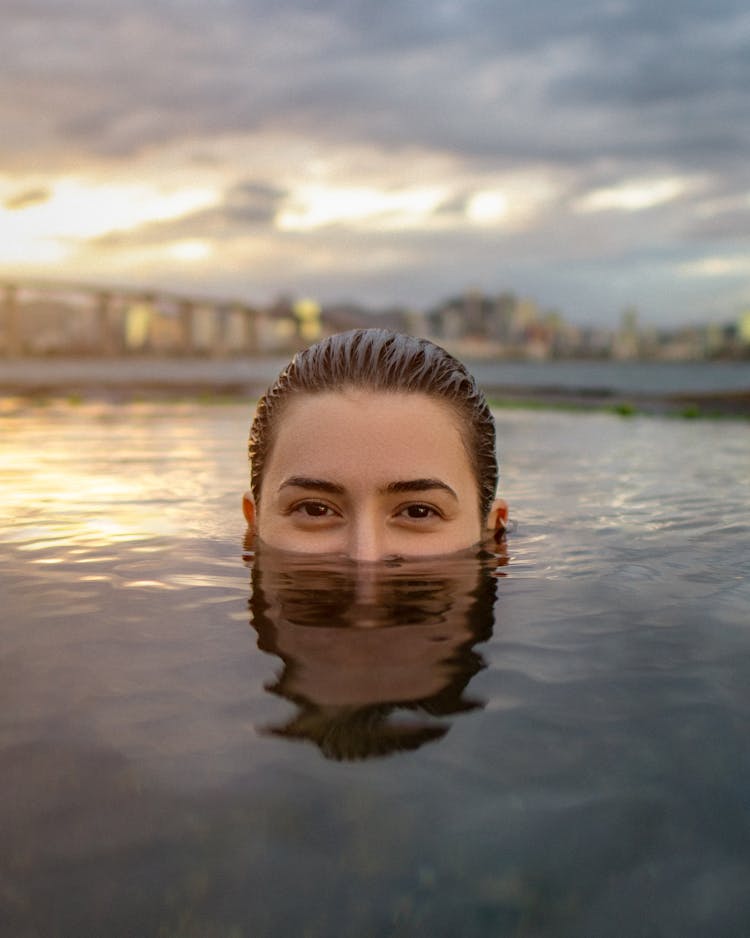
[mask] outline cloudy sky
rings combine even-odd
[[[168,287],[263,302],[282,292],[325,300],[353,299],[374,307],[401,302],[419,309],[467,288],[516,291],[581,323],[615,324],[625,306],[636,305],[642,321],[657,324],[732,320],[750,305],[750,8],[741,0],[281,0],[4,0],[0,23],[0,276],[39,276]]]

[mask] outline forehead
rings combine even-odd
[[[470,462],[464,446],[458,416],[450,405],[422,393],[397,393],[348,390],[296,396],[288,402],[275,428],[273,445],[265,466],[265,481],[271,475],[298,474],[312,475],[365,472],[386,482],[399,478],[431,477],[441,473],[458,481],[458,477],[471,472]]]

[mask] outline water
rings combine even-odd
[[[576,391],[651,395],[750,392],[750,361],[699,361],[677,362],[645,361],[566,361],[520,362],[483,360],[472,363],[472,371],[483,386],[489,389],[561,389]],[[244,359],[154,359],[129,357],[118,359],[0,359],[0,389],[46,389],[64,393],[66,388],[107,387],[113,390],[158,384],[176,388],[235,389],[244,387],[264,389],[288,363],[288,357]]]
[[[364,575],[353,567],[289,562],[244,542],[238,494],[246,487],[245,443],[250,408],[234,405],[28,406],[8,403],[0,428],[0,554],[3,612],[0,630],[0,934],[16,936],[261,936],[746,935],[750,930],[750,692],[750,432],[746,424],[512,412],[498,414],[503,489],[517,526],[504,552],[390,567]]]
[[[663,395],[669,394],[737,392],[750,390],[750,361],[731,361],[727,362],[705,361],[668,362],[658,361],[573,361],[560,360],[543,362],[477,362],[472,364],[472,372],[481,384],[491,387],[596,390],[618,393]]]

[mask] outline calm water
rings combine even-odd
[[[472,363],[472,371],[484,387],[559,389],[657,395],[680,393],[736,392],[750,390],[750,361],[702,361],[680,362],[638,361],[565,361],[521,362],[484,360]],[[56,359],[0,360],[0,387],[17,388],[44,386],[48,383],[60,388],[102,384],[123,387],[159,381],[179,387],[191,386],[210,388],[251,383],[264,387],[272,382],[289,361],[287,357],[267,357],[251,359],[151,359],[145,358],[60,360]]]
[[[517,525],[506,552],[371,569],[298,562],[244,544],[238,494],[247,486],[244,459],[249,407],[153,405],[30,408],[9,403],[0,422],[0,596],[0,934],[11,936],[169,936],[192,938],[279,936],[746,936],[750,931],[750,430],[746,424],[513,412],[498,415],[504,490]]]
[[[671,362],[647,361],[562,361],[541,362],[477,362],[472,364],[472,371],[480,383],[489,386],[556,388],[591,390],[602,390],[627,394],[661,394],[745,391],[750,390],[750,361],[715,362],[709,361]]]

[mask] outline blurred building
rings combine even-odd
[[[6,356],[85,355],[224,356],[289,353],[326,335],[371,325],[429,337],[461,356],[516,359],[591,358],[688,360],[750,357],[750,309],[743,312],[734,322],[672,329],[641,328],[635,307],[624,310],[617,328],[575,326],[559,310],[541,310],[534,300],[506,291],[491,296],[474,289],[451,297],[423,312],[397,306],[375,311],[355,303],[321,304],[311,298],[297,298],[284,294],[263,307],[235,299],[217,300],[159,292],[153,293],[59,284],[6,284],[0,288],[0,353]]]

